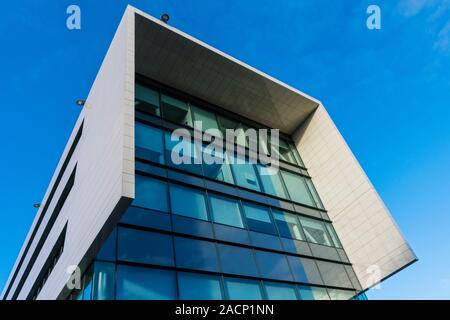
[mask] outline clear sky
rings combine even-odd
[[[420,260],[415,264],[384,282],[380,290],[370,290],[368,299],[450,299],[450,4],[450,0],[358,0],[292,0],[252,1],[136,0],[129,3],[155,16],[167,11],[171,17],[170,24],[267,73],[321,100],[392,213]],[[121,0],[50,0],[44,1],[18,0],[3,2],[0,17],[1,62],[0,95],[2,99],[0,135],[2,149],[0,189],[3,206],[0,212],[0,289],[5,283],[36,212],[32,203],[40,202],[80,110],[73,101],[86,97],[127,3]],[[66,8],[73,3],[81,7],[82,30],[69,31],[66,27]],[[372,3],[381,7],[382,30],[369,30],[366,26],[366,9]]]

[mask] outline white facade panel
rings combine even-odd
[[[297,147],[301,155],[326,208],[351,263],[363,288],[366,289],[411,263],[418,260],[399,230],[391,215],[326,111],[321,104],[310,117],[296,132],[293,137]],[[378,270],[380,276],[377,280],[376,276]]]

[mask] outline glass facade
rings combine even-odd
[[[177,126],[200,130],[217,129],[217,136],[224,136],[226,129],[259,129],[245,121],[212,111],[191,100],[140,84],[136,86],[136,179],[135,198],[103,245],[92,265],[85,273],[81,290],[71,293],[71,299],[195,300],[309,300],[350,299],[358,295],[360,288],[354,284],[355,275],[349,262],[343,258],[342,247],[315,188],[293,143],[287,138],[280,139],[277,146],[279,155],[284,164],[279,171],[272,175],[263,174],[266,169],[263,164],[243,161],[240,154],[232,154],[208,147],[204,141],[189,141],[180,137],[173,141],[170,132]],[[254,141],[244,134],[238,134],[233,141],[236,146],[251,147]],[[170,155],[180,141],[178,155],[192,161],[186,164],[176,164]],[[267,154],[274,151],[270,140],[265,144],[257,140],[258,151]],[[219,160],[206,163],[198,162],[200,157]]]

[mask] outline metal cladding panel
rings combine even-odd
[[[121,22],[100,69],[56,171],[55,176],[59,173],[61,163],[66,157],[80,124],[84,121],[82,136],[73,155],[37,233],[6,299],[11,299],[14,293],[39,239],[69,177],[76,165],[75,182],[31,270],[28,274],[17,299],[26,299],[30,292],[59,235],[67,222],[67,228],[63,253],[39,294],[38,299],[57,299],[64,288],[69,276],[65,271],[69,265],[79,265],[84,268],[108,235],[108,229],[104,227],[109,223],[113,212],[118,216],[118,210],[124,210],[134,196],[134,18],[134,14],[128,9]],[[52,188],[55,178],[53,178],[48,190]]]
[[[294,140],[301,155],[326,208],[351,263],[363,288],[367,289],[417,260],[415,255],[401,233],[391,215],[331,119],[324,107],[320,105],[318,109],[301,125],[294,135]]]

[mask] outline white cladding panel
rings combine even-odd
[[[84,119],[82,136],[43,220],[8,296],[11,297],[40,237],[68,179],[77,164],[77,168],[74,185],[51,231],[20,292],[18,299],[26,299],[35,281],[67,221],[67,227],[64,251],[37,299],[56,299],[64,287],[68,277],[66,270],[69,265],[78,265],[120,201],[129,202],[134,196],[134,20],[134,13],[128,10],[123,18],[107,53],[61,159],[45,197],[47,197],[81,123]],[[27,240],[31,233],[31,228]]]
[[[391,215],[323,106],[321,104],[305,123],[294,133],[294,140],[325,206],[346,252],[363,288],[367,289],[375,284],[373,280],[378,269],[380,273],[379,282],[407,265],[418,260],[399,230]]]

